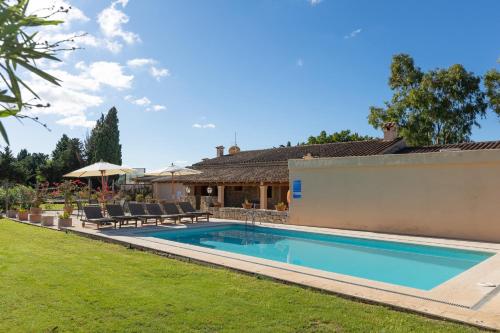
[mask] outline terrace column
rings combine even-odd
[[[225,186],[223,185],[219,185],[221,186],[217,186],[218,190],[218,196],[217,200],[221,205],[221,207],[224,207],[224,192]]]
[[[260,188],[260,209],[267,209],[267,185],[262,185],[261,183]]]

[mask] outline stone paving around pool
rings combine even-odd
[[[234,223],[245,223],[241,221],[231,220],[213,219],[209,222],[158,225],[150,224],[136,228],[126,225],[119,229],[106,227],[96,230],[95,225],[87,224],[83,229],[78,218],[73,218],[73,227],[62,229],[85,236],[121,244],[125,246],[192,261],[224,267],[247,273],[262,275],[287,283],[291,283],[361,300],[385,305],[402,310],[415,312],[434,317],[466,323],[492,329],[500,329],[500,244],[386,234],[345,230],[284,225],[283,224],[257,223],[258,225],[297,230],[388,241],[394,241],[424,245],[440,246],[496,253],[493,256],[470,269],[429,291],[425,291],[351,276],[327,272],[315,269],[247,256],[149,237],[145,234],[153,231],[168,230]],[[45,227],[57,230],[57,226]],[[21,222],[33,225],[41,225],[28,222]]]

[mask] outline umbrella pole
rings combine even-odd
[[[104,199],[106,188],[106,186],[104,182],[104,171],[101,171],[101,182],[102,186],[101,191],[101,202],[104,203]]]
[[[172,172],[171,175],[171,192],[173,201],[175,202],[176,200],[174,192],[174,172]]]

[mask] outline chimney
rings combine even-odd
[[[398,138],[398,125],[394,122],[387,122],[389,123],[385,123],[382,127],[384,135],[384,141],[392,141]]]
[[[217,146],[216,149],[217,153],[216,157],[222,157],[224,154],[224,146]]]

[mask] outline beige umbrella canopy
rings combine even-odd
[[[73,177],[78,178],[87,177],[108,176],[125,174],[134,171],[134,169],[126,166],[122,166],[109,163],[101,161],[77,170],[76,170],[64,175],[63,177]]]
[[[126,174],[134,171],[134,169],[126,166],[121,166],[105,162],[101,161],[77,170],[76,170],[64,175],[63,177],[71,178],[72,177],[76,178],[93,177],[101,177],[101,180],[103,188],[103,197],[106,190],[107,192],[107,186],[105,180],[106,176]]]
[[[145,173],[145,176],[159,176],[157,177],[166,176],[171,176],[171,183],[172,181],[171,189],[172,199],[176,198],[175,197],[174,190],[174,176],[180,176],[200,174],[203,172],[196,170],[192,169],[175,165],[172,163],[170,166],[160,169]]]

